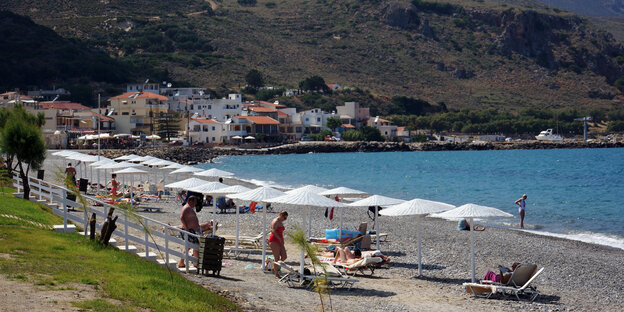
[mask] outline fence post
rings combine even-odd
[[[127,210],[124,210],[124,232],[125,246],[125,250],[128,251],[128,220],[127,216],[128,212]]]
[[[164,235],[165,241],[165,264],[168,268],[169,264],[169,249],[168,245],[169,227],[167,226],[165,226],[165,231]]]
[[[145,233],[144,238],[145,236],[145,256],[147,260],[149,256],[149,251],[148,242],[149,244],[148,237],[148,223],[147,225],[148,220],[144,218],[143,219],[145,223],[145,230],[144,228]]]
[[[90,234],[88,234],[89,224],[89,220],[87,212],[87,210],[84,204],[81,206],[83,207],[84,217],[84,235],[86,236]]]
[[[63,189],[62,194],[63,195],[62,198],[63,214],[64,230],[67,231],[67,216],[68,212],[67,210],[67,206],[65,203],[65,201],[67,197],[67,191]]]
[[[188,273],[189,273],[189,268],[190,264],[188,254],[188,237],[189,239],[188,233],[185,233],[184,236],[184,249],[185,267],[185,272]]]

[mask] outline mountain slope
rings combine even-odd
[[[624,0],[549,0],[541,0],[544,4],[577,13],[582,15],[596,17],[603,17],[624,16]]]
[[[51,27],[66,37],[79,37],[137,66],[154,65],[167,69],[174,79],[222,90],[244,85],[244,76],[251,69],[260,69],[270,84],[295,87],[301,79],[318,74],[327,82],[370,90],[373,94],[390,96],[402,95],[424,99],[432,103],[443,102],[450,108],[498,108],[514,110],[525,107],[612,107],[621,103],[620,93],[612,84],[624,75],[622,47],[607,33],[596,29],[582,18],[568,13],[541,9],[531,1],[523,1],[521,6],[498,6],[494,3],[451,0],[447,2],[351,0],[294,0],[278,2],[261,0],[254,6],[242,6],[233,0],[215,1],[213,6],[203,1],[155,1],[139,0],[128,2],[117,0],[100,1],[95,4],[85,0],[66,0],[62,5],[50,7],[47,1],[31,0],[28,4],[15,0],[3,1],[0,7],[30,16],[38,23]]]

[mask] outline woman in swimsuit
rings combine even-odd
[[[116,179],[116,174],[112,174],[112,178],[110,182],[111,184],[111,195],[114,197],[118,196],[117,191],[119,184],[118,180],[117,182]]]
[[[283,222],[287,220],[288,214],[286,211],[281,211],[278,217],[273,220],[271,224],[271,233],[269,239],[269,245],[272,251],[274,257],[273,270],[276,278],[279,278],[277,262],[286,260],[287,256],[285,247],[284,242],[283,232],[285,229]]]
[[[525,201],[527,199],[527,195],[525,193],[522,197],[515,201],[515,205],[516,203],[519,207],[520,223],[520,228],[523,229],[524,227],[525,209],[526,204]]]

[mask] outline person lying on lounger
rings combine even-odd
[[[463,219],[458,222],[458,230],[463,230],[470,231],[470,224],[468,220],[467,219]],[[485,226],[481,225],[475,224],[474,229],[474,231],[481,231],[485,230]]]
[[[357,250],[352,251],[347,247],[342,248],[337,246],[335,250],[336,252],[333,264],[339,263],[342,264],[347,265],[351,264],[361,259],[362,258],[362,254],[360,250],[356,249]]]

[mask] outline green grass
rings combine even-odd
[[[0,189],[0,214],[12,215],[22,219],[24,219],[47,225],[52,225],[62,223],[62,218],[51,213],[51,209],[41,204],[36,203],[17,198],[11,194],[17,190],[12,188],[4,187]],[[15,219],[0,216],[0,226],[5,225],[13,225],[34,227],[35,226],[30,223]]]
[[[176,273],[171,276],[167,269],[128,253],[104,246],[85,237],[75,234],[66,234],[34,228],[15,227],[8,218],[0,218],[0,253],[12,255],[7,259],[0,257],[0,274],[5,274],[9,279],[27,282],[55,289],[68,289],[73,282],[93,286],[102,298],[74,303],[77,307],[94,311],[134,311],[147,309],[154,311],[230,311],[238,309],[233,303],[194,284]],[[49,224],[58,223],[58,217],[52,216],[38,205],[21,199],[14,199],[9,195],[0,193],[0,213],[19,215],[23,219]]]

